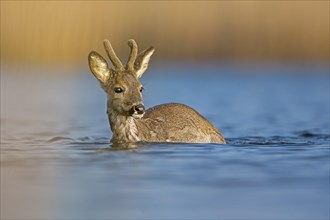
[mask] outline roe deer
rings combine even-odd
[[[185,105],[173,103],[159,105],[151,108],[145,111],[142,99],[142,92],[143,88],[139,80],[142,75],[147,69],[150,58],[154,52],[154,48],[150,47],[137,55],[138,50],[136,42],[132,39],[127,42],[131,51],[125,68],[116,55],[109,41],[104,39],[104,46],[108,56],[113,64],[114,69],[110,68],[104,58],[96,52],[92,51],[88,57],[90,69],[94,75],[100,82],[102,87],[107,94],[108,99],[107,104],[107,112],[110,125],[113,134],[112,143],[157,142],[196,143],[211,143],[224,144],[226,143],[224,138],[215,126],[193,109]]]

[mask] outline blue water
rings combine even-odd
[[[245,219],[329,219],[329,71],[328,67],[286,66],[244,67],[211,65],[207,67],[194,65],[172,65],[152,66],[142,79],[144,87],[144,102],[146,107],[168,102],[180,102],[193,107],[219,128],[227,140],[228,145],[198,144],[139,144],[130,149],[115,148],[108,144],[111,137],[106,114],[106,97],[96,81],[86,68],[79,70],[60,69],[44,72],[5,70],[1,71],[1,219],[162,219],[166,218],[204,219],[208,218]]]

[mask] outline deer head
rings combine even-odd
[[[142,98],[142,92],[143,88],[141,83],[139,81],[140,78],[146,70],[151,56],[154,52],[154,48],[150,47],[137,55],[138,49],[136,42],[132,39],[129,39],[128,44],[131,50],[128,61],[125,67],[123,65],[120,60],[116,55],[109,41],[104,39],[104,46],[108,56],[112,63],[114,68],[109,67],[108,63],[101,55],[94,51],[90,52],[88,57],[90,70],[99,81],[102,87],[107,94],[108,100],[108,115],[111,111],[117,115],[128,116],[132,116],[136,118],[142,117],[144,113],[144,108]]]

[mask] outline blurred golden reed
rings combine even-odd
[[[105,55],[102,45],[102,39],[108,38],[121,58],[125,60],[128,55],[127,39],[134,38],[142,50],[152,44],[156,49],[155,60],[166,59],[214,59],[262,61],[266,60],[295,61],[329,61],[329,1],[178,1],[31,1],[1,1],[1,59],[3,64],[64,65],[79,65],[87,62],[87,54],[93,49]]]

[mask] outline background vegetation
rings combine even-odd
[[[110,39],[120,57],[126,59],[128,51],[127,40],[131,38],[136,39],[141,49],[152,45],[156,47],[156,60],[221,60],[257,62],[263,61],[314,62],[329,62],[329,1],[317,1],[312,1],[1,1],[1,60],[3,65],[19,64],[38,65],[77,65],[86,64],[86,58],[90,50],[96,50],[104,54],[101,41],[105,38]]]

